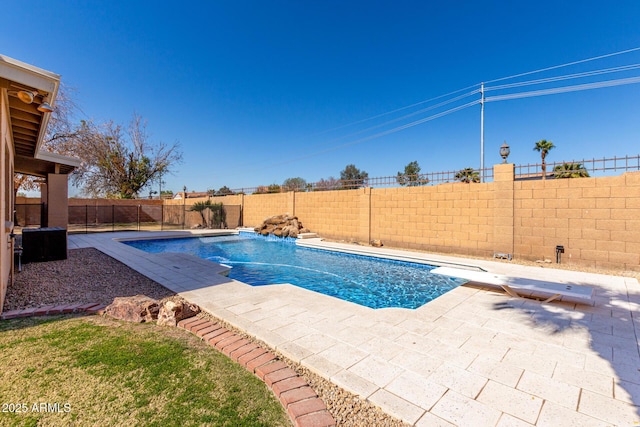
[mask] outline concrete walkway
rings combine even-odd
[[[475,265],[493,273],[542,280],[588,285],[595,288],[594,306],[557,302],[545,304],[536,301],[509,297],[494,289],[462,286],[415,310],[393,308],[376,310],[309,291],[288,284],[254,287],[223,277],[214,263],[182,254],[148,254],[118,242],[113,239],[192,235],[189,231],[175,232],[127,232],[68,236],[70,248],[95,247],[237,327],[340,386],[369,400],[388,413],[416,426],[458,425],[463,426],[640,425],[640,287],[636,279],[524,266],[509,263],[474,260],[403,251],[355,247],[360,249],[408,259],[432,260],[438,263]],[[355,248],[351,245],[315,243],[337,249]]]

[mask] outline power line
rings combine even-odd
[[[455,107],[450,109],[419,120],[414,121],[398,127],[381,132],[346,143],[302,156],[273,164],[259,168],[253,169],[253,171],[267,169],[272,167],[279,166],[313,157],[350,146],[358,144],[387,135],[415,126],[444,116],[480,103],[479,99],[457,107]]]
[[[592,76],[618,72],[628,71],[640,68],[640,64],[633,64],[631,65],[623,66],[605,69],[595,70],[587,72],[571,74],[567,75],[534,80],[490,87],[485,87],[485,91],[491,91],[500,90],[524,86],[549,83],[557,81],[579,78],[590,77]]]
[[[479,103],[479,101],[472,101],[471,103],[445,111],[423,119],[363,138],[303,156],[284,161],[271,164],[265,166],[252,169],[253,171],[262,170],[312,157],[342,148],[351,145],[357,144],[408,128],[417,125],[451,113],[475,104]],[[323,144],[334,142],[359,135],[408,118],[455,102],[475,94],[480,90],[472,90],[461,95],[442,102],[385,122],[345,135],[334,138],[323,142]],[[333,130],[365,122],[375,118],[390,114],[422,104],[446,97],[472,87],[472,86],[462,89],[405,107],[392,111],[335,128]],[[316,135],[329,132],[331,130],[327,130],[314,135]],[[309,148],[319,144],[307,146]]]
[[[474,90],[449,100],[405,115],[353,133],[333,139],[332,141],[352,137],[425,112],[451,103],[479,92],[479,83],[455,91],[383,113],[333,128],[311,135],[316,136],[349,127],[412,108],[474,88]],[[485,87],[485,91],[496,90],[546,83],[576,78],[580,78],[609,73],[627,71],[640,68],[640,63],[630,65],[548,78],[491,87]],[[554,66],[492,80],[485,83],[493,83],[542,72],[628,53],[640,50],[640,47],[629,49]],[[541,96],[549,94],[591,89],[599,87],[615,86],[619,84],[611,84],[607,85],[581,88],[577,86],[574,90],[567,89],[556,92],[552,90],[544,91],[534,91],[527,95],[515,96],[505,95],[501,97],[494,96],[485,99],[487,102],[514,99],[521,97]],[[432,120],[442,116],[437,115],[428,117],[425,121],[411,122],[409,127]],[[386,131],[382,133],[375,137],[387,135]],[[401,126],[393,129],[405,129]],[[618,83],[622,85],[631,83]],[[472,105],[481,101],[475,101]],[[367,136],[367,140],[373,138]]]
[[[358,135],[384,126],[443,106],[480,92],[480,83],[442,95],[359,120],[310,135],[317,136],[359,124],[402,111],[459,93],[474,88],[474,90],[446,101],[405,115],[332,140],[334,141]],[[480,103],[482,100],[475,100],[466,104],[384,131],[306,155],[288,160],[257,168],[252,170],[260,170],[282,165],[309,158],[391,134],[444,116]],[[612,80],[601,82],[534,91],[495,96],[484,98],[484,102],[491,102],[562,93],[631,84],[640,82],[640,77]],[[534,80],[484,88],[485,91],[493,90],[493,91],[571,79],[587,77],[609,73],[627,71],[640,68],[640,63],[623,66]],[[640,47],[630,49],[527,72],[492,80],[485,83],[493,83],[579,64],[624,54],[640,50]]]
[[[578,91],[594,89],[605,87],[610,87],[638,83],[640,83],[640,77],[631,77],[633,78],[618,79],[600,82],[579,85],[567,86],[556,88],[525,92],[521,92],[512,94],[489,97],[485,98],[485,102],[491,102],[539,96]]]
[[[460,99],[479,92],[478,88],[481,84],[475,84],[470,86],[435,97],[412,104],[339,126],[315,133],[309,136],[317,136],[356,125],[362,123],[412,108],[474,88],[476,89],[456,99]],[[640,64],[634,64],[632,65],[594,71],[546,79],[541,79],[528,82],[515,83],[511,86],[507,85],[485,88],[485,91],[502,89],[510,87],[514,87],[523,86],[529,84],[538,84],[559,80],[582,77],[610,72],[623,71],[640,68]],[[484,82],[488,84],[551,70],[610,57],[624,54],[640,50],[640,46],[629,49],[607,54],[536,70]],[[425,112],[454,101],[451,101],[414,112],[399,118],[388,121],[383,124],[374,126],[337,139],[353,136],[372,129],[378,128],[387,124],[395,122],[411,116]]]
[[[337,141],[341,139],[352,137],[393,123],[394,123],[422,113],[436,109],[460,100],[475,94],[479,92],[475,90],[451,99],[416,111],[394,119],[357,131],[347,135],[335,138],[328,142]]]
[[[628,53],[640,50],[640,46],[626,50],[607,54],[563,64],[532,71],[501,78],[485,82],[485,84],[490,83],[511,79],[524,76],[542,72],[578,64],[592,61]]]
[[[392,114],[401,111],[408,109],[456,94],[463,91],[473,88],[479,87],[479,84],[475,84],[449,93],[425,100],[406,106],[402,107],[386,112],[382,113],[366,118],[353,122],[329,129],[310,135],[311,136],[316,136],[320,135],[348,127],[365,122],[373,120],[377,118]],[[478,88],[474,91],[469,94],[478,93]]]

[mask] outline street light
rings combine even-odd
[[[509,156],[510,152],[510,148],[507,144],[505,140],[504,142],[500,148],[500,154],[503,159],[503,164],[506,164],[507,162],[507,157]]]

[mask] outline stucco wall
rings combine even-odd
[[[8,285],[11,275],[11,270],[13,259],[13,246],[12,241],[9,237],[13,208],[12,204],[13,194],[13,148],[8,131],[9,127],[8,108],[4,101],[6,97],[3,89],[0,89],[0,177],[2,177],[2,184],[0,187],[0,259],[0,314],[2,311]]]

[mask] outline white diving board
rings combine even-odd
[[[587,286],[549,282],[544,281],[499,275],[487,272],[470,270],[447,267],[437,267],[430,272],[436,274],[459,278],[472,282],[483,283],[501,287],[505,292],[514,297],[525,297],[528,295],[523,295],[524,291],[532,295],[543,295],[548,298],[543,302],[550,302],[560,297],[564,297],[585,302],[590,302],[593,298],[593,288]]]

